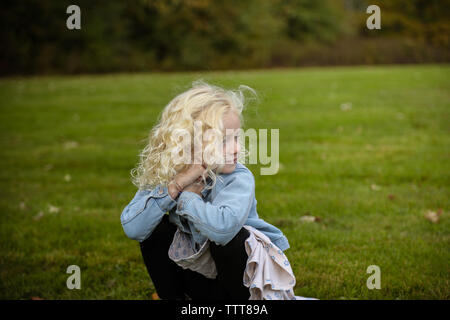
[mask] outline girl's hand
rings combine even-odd
[[[202,196],[201,192],[205,186],[200,176],[197,180],[183,189],[184,191],[188,191],[193,192],[201,196]]]
[[[201,179],[202,175],[206,172],[206,168],[199,164],[191,164],[188,168],[181,172],[177,174],[174,178],[174,179],[178,184],[183,189],[198,180],[201,181]]]
[[[180,192],[184,190],[191,191],[201,195],[201,191],[204,186],[202,182],[202,175],[206,172],[206,168],[201,165],[197,164],[192,164],[182,172],[178,173],[171,182],[168,187],[168,191],[172,199],[176,200]],[[194,184],[198,182],[201,184]]]

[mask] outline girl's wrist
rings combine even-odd
[[[178,182],[174,179],[169,183],[168,187],[168,191],[169,193],[172,197],[174,199],[178,198],[178,197],[181,193],[183,190],[183,189]]]
[[[170,196],[173,200],[176,200],[178,198],[179,194],[179,192],[177,188],[171,184],[168,187],[168,192]]]

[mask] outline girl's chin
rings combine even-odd
[[[236,167],[236,164],[234,163],[230,164],[226,164],[221,171],[221,173],[230,173],[234,171]]]

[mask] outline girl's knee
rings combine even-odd
[[[236,234],[234,238],[225,245],[217,245],[216,243],[212,242],[211,241],[210,247],[213,255],[215,254],[212,252],[233,252],[236,250],[242,250],[243,247],[245,247],[245,240],[249,237],[250,233],[249,232],[246,228],[242,227],[240,231]]]

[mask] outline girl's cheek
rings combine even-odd
[[[223,149],[223,156],[225,156],[226,155],[228,150],[227,149],[227,145],[225,145]]]
[[[227,141],[225,144],[223,150],[224,148],[224,154],[228,154],[227,153],[231,154],[233,153],[232,151],[234,148],[234,143],[230,141]]]

